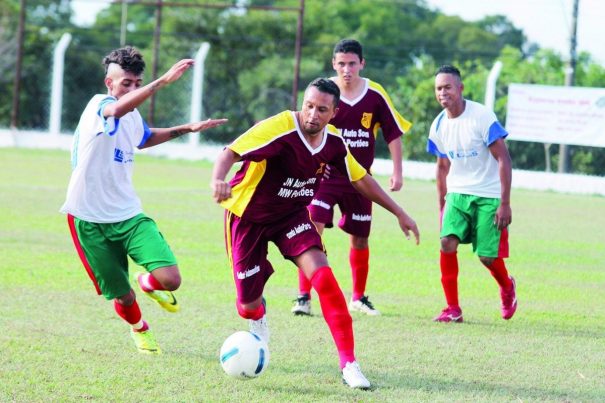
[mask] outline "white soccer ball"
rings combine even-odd
[[[224,342],[220,350],[220,360],[223,370],[230,376],[241,379],[248,379],[257,377],[266,369],[269,363],[270,353],[266,342],[257,335],[247,331],[238,331],[229,336]]]

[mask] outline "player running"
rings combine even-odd
[[[411,231],[419,243],[419,233],[415,222],[381,188],[349,152],[342,137],[328,123],[336,113],[340,92],[337,85],[329,79],[316,79],[306,88],[302,109],[298,111],[284,111],[257,124],[238,138],[220,154],[214,167],[211,184],[214,199],[226,208],[225,223],[225,240],[237,293],[236,307],[240,316],[250,320],[250,330],[268,341],[269,335],[263,291],[266,283],[273,272],[272,264],[267,260],[268,242],[273,242],[285,258],[296,264],[303,272],[317,291],[322,311],[337,348],[344,382],[352,388],[370,388],[370,383],[361,371],[354,354],[354,337],[351,317],[347,310],[346,301],[328,263],[321,237],[309,216],[307,207],[318,188],[321,179],[328,164],[351,181],[357,190],[395,215],[403,232],[408,236]],[[243,161],[243,165],[228,184],[225,177],[236,161]]]
[[[369,172],[374,160],[376,140],[380,128],[389,149],[393,163],[393,170],[389,187],[391,191],[399,191],[403,185],[402,172],[402,151],[401,136],[412,126],[395,109],[389,96],[380,84],[359,76],[365,65],[361,44],[356,40],[346,39],[337,43],[333,51],[332,65],[338,76],[331,78],[339,87],[341,95],[337,114],[329,123],[337,127],[355,159]],[[356,311],[371,315],[380,315],[365,293],[369,269],[369,238],[372,216],[372,202],[357,191],[346,176],[336,170],[330,170],[328,176],[321,181],[319,189],[308,207],[313,220],[321,235],[324,227],[333,228],[334,207],[338,205],[342,215],[338,225],[344,231],[350,235],[350,245],[349,260],[351,269],[353,290],[348,306],[350,311]],[[299,293],[292,311],[295,315],[311,315],[311,284],[303,273],[299,270]]]
[[[128,268],[128,257],[147,270],[134,274],[134,280],[143,292],[170,312],[178,312],[179,306],[172,292],[180,286],[181,278],[175,257],[153,220],[143,213],[141,203],[134,190],[132,180],[135,147],[141,149],[163,143],[187,133],[202,131],[224,123],[225,119],[209,120],[168,128],[149,128],[136,108],[159,89],[179,79],[193,64],[193,60],[185,59],[178,62],[162,76],[146,86],[142,86],[142,76],[145,64],[140,53],[130,46],[112,51],[103,60],[106,75],[104,81],[108,93],[94,95],[84,110],[74,135],[72,151],[72,173],[65,202],[60,211],[66,213],[73,241],[79,256],[98,293],[113,301],[115,312],[131,326],[131,335],[139,352],[159,355],[161,351],[147,322],[142,319],[142,315],[129,281]]]

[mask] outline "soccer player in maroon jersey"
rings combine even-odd
[[[389,149],[393,163],[393,172],[390,178],[390,191],[399,191],[402,186],[402,147],[400,137],[412,126],[395,109],[388,95],[381,85],[359,75],[365,64],[361,45],[357,40],[343,39],[334,46],[332,65],[338,76],[331,78],[339,87],[341,95],[337,114],[329,123],[337,127],[354,157],[368,172],[374,160],[376,138],[380,129]],[[357,311],[370,315],[380,315],[365,293],[369,269],[369,239],[372,215],[372,202],[359,193],[351,184],[348,179],[337,171],[330,170],[327,178],[322,179],[320,186],[309,207],[312,219],[322,234],[324,227],[333,228],[334,206],[338,205],[342,215],[337,225],[350,236],[350,247],[349,260],[351,268],[353,289],[349,307],[349,311]],[[299,271],[299,293],[292,312],[297,315],[311,315],[310,297],[311,285],[303,273]]]
[[[285,111],[258,123],[225,148],[215,163],[211,183],[214,199],[226,208],[225,223],[225,239],[237,292],[236,308],[240,316],[249,320],[250,330],[268,341],[269,337],[263,289],[273,270],[271,263],[267,260],[268,242],[273,242],[285,258],[291,261],[301,269],[317,292],[323,313],[337,348],[344,382],[352,388],[370,388],[370,383],[361,371],[355,357],[352,322],[344,296],[330,268],[320,235],[310,218],[307,207],[314,196],[328,164],[348,178],[356,189],[369,199],[379,204],[396,216],[400,227],[407,237],[413,232],[418,245],[419,235],[416,223],[399,205],[388,196],[349,152],[344,140],[328,122],[336,115],[340,91],[332,80],[320,78],[313,81],[306,89],[302,109],[298,111]],[[237,161],[244,161],[241,167],[229,183],[224,180],[231,167]]]

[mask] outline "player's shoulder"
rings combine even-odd
[[[330,124],[326,125],[326,134],[335,136],[340,137],[340,132],[334,125]]]
[[[368,90],[378,93],[383,96],[387,96],[388,95],[386,91],[383,86],[379,83],[368,78],[365,78],[365,79],[367,83]]]
[[[288,110],[286,110],[256,123],[249,131],[262,132],[267,136],[271,137],[290,132],[296,129],[296,125],[293,112]]]

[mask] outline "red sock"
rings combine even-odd
[[[128,306],[120,304],[117,300],[114,300],[114,308],[117,314],[127,322],[131,325],[137,325],[142,319],[142,315],[136,299],[132,305]],[[134,330],[138,331],[144,331],[149,328],[146,322],[142,320],[142,327]]]
[[[312,285],[311,283],[307,278],[304,273],[301,269],[298,269],[299,287],[299,294],[302,295],[307,294],[310,298],[311,294]]]
[[[354,348],[354,337],[351,317],[347,309],[347,305],[342,291],[339,286],[334,276],[330,267],[325,266],[318,269],[311,278],[311,282],[317,293],[324,318],[327,323],[330,330],[338,351],[340,363],[340,368],[344,368],[347,362],[351,362],[355,361]]]
[[[458,267],[457,252],[448,253],[441,251],[440,256],[441,281],[448,306],[452,306],[459,307],[457,280],[459,269]]]
[[[365,292],[369,268],[369,248],[361,249],[357,249],[351,248],[350,250],[349,259],[352,273],[353,289],[352,300],[358,300],[364,296]]]
[[[138,281],[142,289],[147,292],[155,290],[167,290],[151,273],[146,273],[138,277]]]
[[[265,314],[265,308],[264,304],[262,304],[258,307],[256,309],[250,310],[245,309],[240,303],[236,301],[236,306],[238,313],[242,318],[247,319],[258,320],[262,318]]]
[[[512,281],[511,281],[504,262],[503,258],[496,258],[488,268],[493,276],[496,280],[501,288],[505,289],[509,289],[512,285]]]

